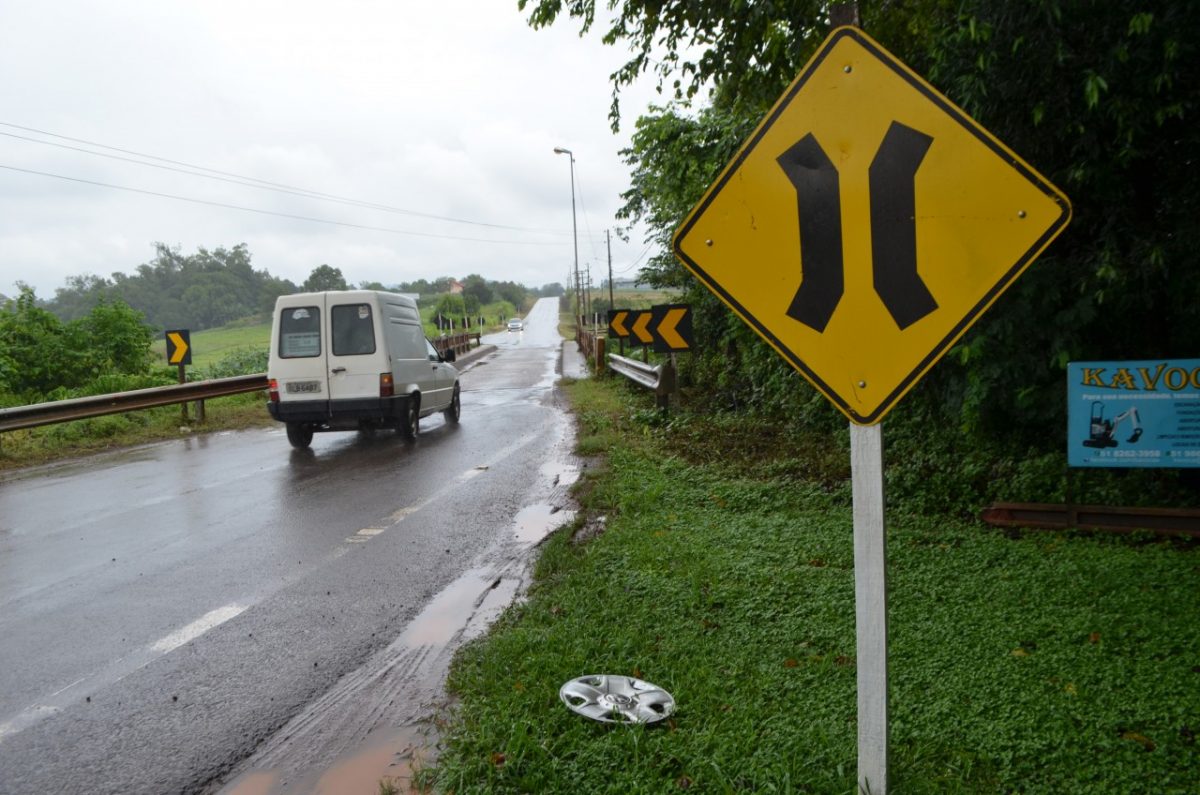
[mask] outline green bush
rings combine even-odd
[[[195,368],[192,372],[191,380],[195,381],[254,374],[266,372],[268,364],[269,354],[267,350],[259,348],[243,348],[228,354],[215,364],[201,368]]]

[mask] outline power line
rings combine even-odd
[[[638,265],[646,255],[651,247],[655,244],[653,242],[648,243],[641,253],[633,263],[624,269],[613,272],[616,273],[626,273],[634,268],[638,266]]]
[[[530,241],[487,239],[438,234],[359,224],[261,209],[190,197],[153,191],[63,175],[39,171],[0,164],[0,168],[23,173],[146,195],[186,202],[290,219],[336,226],[411,236],[459,241],[520,245],[547,246],[565,246],[566,242],[552,243]]]
[[[50,132],[1,121],[0,125],[41,135],[133,156],[142,160],[82,148],[0,131],[0,135],[20,140],[135,164],[258,189],[278,192],[302,197],[435,220],[493,228],[564,236],[570,233],[549,230],[522,227],[471,220],[420,212],[378,203],[334,195],[214,169]]]

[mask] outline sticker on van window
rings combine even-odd
[[[370,317],[370,308],[366,305],[361,305],[358,309],[358,317],[361,319],[366,319]]]
[[[281,357],[288,358],[313,357],[320,354],[320,334],[315,332],[284,334],[281,338]]]
[[[299,320],[306,319],[310,317],[309,311],[305,308],[301,308],[293,311],[291,316],[293,320]]]

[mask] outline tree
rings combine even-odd
[[[347,283],[340,269],[332,267],[327,264],[322,264],[313,270],[302,286],[302,290],[306,292],[314,292],[330,290],[344,290],[348,289]]]
[[[72,387],[80,385],[92,376],[88,354],[87,342],[77,326],[64,325],[54,314],[38,306],[34,290],[27,285],[19,284],[19,296],[8,301],[0,315],[0,351],[4,351],[3,366],[8,389],[30,400],[36,400],[58,387]]]
[[[465,301],[462,295],[448,294],[441,295],[436,304],[435,313],[455,320],[457,324],[467,311]]]
[[[478,306],[490,303],[494,300],[493,294],[493,290],[488,281],[478,274],[470,274],[464,280],[463,296],[469,300],[473,297],[476,301],[475,305],[477,310]]]
[[[46,307],[64,321],[80,320],[100,303],[120,300],[142,313],[153,328],[184,327],[199,329],[270,311],[277,296],[297,292],[297,286],[290,281],[273,277],[265,271],[254,270],[248,248],[243,243],[231,248],[199,249],[190,256],[162,244],[156,244],[154,259],[137,267],[133,274],[113,273],[110,280],[91,275],[69,277]]]
[[[145,374],[151,367],[150,348],[153,338],[153,331],[145,321],[144,315],[120,301],[100,302],[81,322],[83,336],[87,339],[93,368],[103,372],[114,372],[128,374]]]
[[[864,28],[1065,190],[1075,204],[1073,224],[913,393],[938,424],[1043,447],[1060,438],[1065,416],[1061,382],[1068,359],[1190,356],[1200,349],[1200,283],[1192,257],[1200,247],[1200,188],[1189,167],[1200,144],[1200,92],[1200,45],[1188,32],[1200,29],[1200,5],[1189,0],[1161,0],[1144,8],[1082,0],[966,0],[960,3],[920,0],[911,3],[861,2]],[[605,43],[630,45],[635,55],[613,75],[614,93],[649,68],[677,100],[697,99],[704,85],[712,85],[708,106],[670,105],[638,120],[632,146],[624,153],[634,172],[622,215],[645,222],[664,251],[672,231],[827,33],[826,3],[807,0],[764,0],[733,4],[615,0]],[[730,401],[774,401],[794,416],[812,392],[794,388],[795,376],[667,255],[651,260],[641,276],[652,283],[690,287],[699,346],[740,355],[704,358],[714,369],[702,383],[730,391]],[[595,0],[518,0],[534,28],[572,17],[586,31],[595,23]]]

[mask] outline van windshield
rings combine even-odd
[[[318,307],[294,307],[283,310],[280,320],[279,353],[280,358],[302,358],[319,356],[321,352],[320,311]]]
[[[332,324],[332,353],[338,356],[372,354],[376,349],[374,329],[371,308],[368,304],[333,305],[331,312]]]

